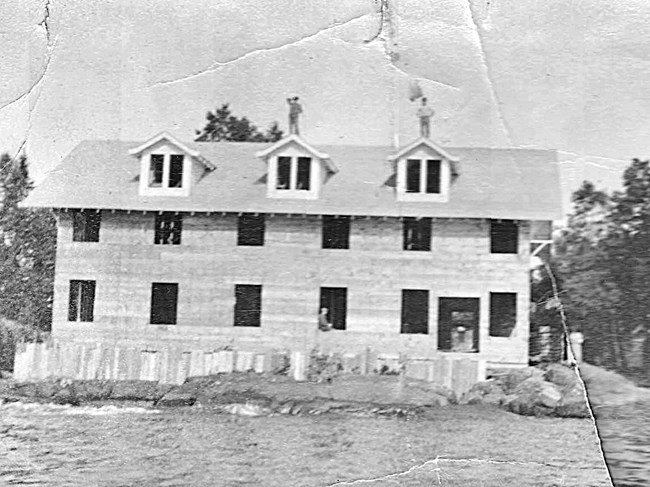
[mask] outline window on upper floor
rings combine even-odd
[[[243,214],[238,216],[238,232],[237,245],[242,246],[264,246],[265,224],[265,215],[247,214]]]
[[[95,281],[87,280],[70,280],[69,294],[68,321],[73,322],[92,322],[94,319],[94,313],[95,291],[96,285]]]
[[[236,284],[235,290],[234,326],[261,327],[262,285]]]
[[[516,325],[516,301],[517,297],[516,293],[490,293],[490,312],[489,335],[497,337],[509,337]]]
[[[181,241],[182,225],[182,215],[166,212],[161,214],[156,214],[155,221],[154,244],[169,245],[180,245]]]
[[[403,222],[403,249],[411,251],[427,251],[431,250],[431,218],[405,218]]]
[[[152,283],[150,319],[150,324],[174,325],[177,323],[178,283]]]
[[[509,220],[490,220],[490,249],[491,253],[502,254],[518,254],[519,232],[519,228],[516,222]]]
[[[310,190],[311,184],[311,167],[312,159],[309,157],[299,157],[279,156],[277,160],[276,190],[302,190],[306,191]]]
[[[350,225],[350,216],[336,216],[324,215],[322,221],[322,248],[327,249],[349,249]]]
[[[177,154],[151,154],[150,159],[149,182],[149,187],[156,188],[181,188],[183,183],[183,174],[184,156]]]
[[[440,194],[441,190],[441,161],[429,159],[407,159],[406,164],[406,193]]]
[[[73,212],[73,236],[72,240],[75,242],[98,242],[101,222],[101,212],[79,210]]]

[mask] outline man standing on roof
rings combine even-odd
[[[292,98],[286,98],[289,105],[289,133],[299,135],[299,129],[298,122],[299,116],[302,112],[302,108],[299,102],[299,98],[297,96]]]
[[[430,134],[430,119],[435,114],[434,110],[427,105],[427,98],[423,96],[422,100],[422,104],[418,110],[417,113],[420,123],[420,128],[421,136],[425,138],[429,138]]]

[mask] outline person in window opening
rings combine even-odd
[[[299,98],[297,96],[292,98],[287,98],[287,102],[289,105],[289,133],[299,135],[299,129],[298,122],[299,116],[302,112],[302,108],[299,102]]]
[[[321,308],[318,318],[318,326],[319,330],[324,331],[330,331],[333,327],[332,323],[328,320],[328,312],[329,312],[328,308]]]
[[[417,115],[419,119],[420,123],[420,128],[421,136],[427,138],[430,136],[430,119],[435,114],[434,110],[427,105],[427,98],[423,96],[422,100],[422,104],[417,111]]]

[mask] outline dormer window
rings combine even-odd
[[[321,152],[308,144],[295,133],[273,144],[273,145],[255,154],[260,158],[267,164],[267,197],[273,198],[314,200],[318,198],[322,187],[332,175],[339,171],[331,160],[329,155]]]
[[[277,169],[276,190],[296,190],[309,191],[311,184],[311,170],[312,158],[308,157],[299,157],[279,156],[277,159]]]
[[[143,196],[160,197],[186,197],[190,195],[191,186],[200,180],[206,171],[215,170],[216,166],[206,159],[197,151],[187,146],[167,133],[161,133],[139,146],[129,150],[129,154],[138,158],[140,162],[139,183],[139,194]]]
[[[454,177],[458,176],[458,159],[453,156],[427,139],[420,139],[400,150],[395,154],[389,157],[389,160],[394,161],[396,174],[396,196],[398,201],[419,202],[430,202],[445,203],[449,200],[450,188]]]
[[[183,170],[184,156],[179,154],[151,154],[150,159],[150,168],[149,187],[154,188],[182,188],[183,184]]]

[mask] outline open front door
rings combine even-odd
[[[442,351],[463,352],[479,352],[479,308],[480,302],[479,298],[439,298],[438,335],[438,349]]]

